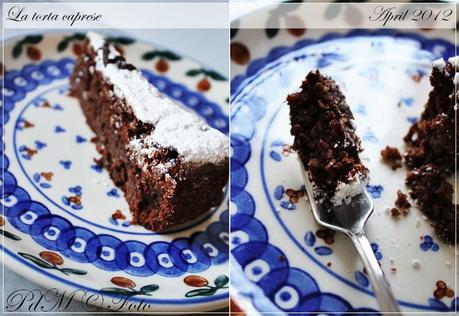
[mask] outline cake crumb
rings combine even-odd
[[[397,198],[395,202],[395,205],[399,208],[403,209],[407,209],[411,207],[411,205],[409,201],[408,200],[408,196],[405,194],[400,190],[398,190],[397,193]]]
[[[290,202],[295,204],[298,203],[300,197],[303,197],[305,192],[304,191],[303,189],[295,190],[290,188],[286,190],[285,193],[289,198],[289,200]]]
[[[380,153],[382,157],[383,161],[390,165],[393,170],[395,170],[402,167],[402,157],[398,149],[395,147],[386,146]]]
[[[39,174],[47,180],[47,181],[51,181],[54,174],[52,173],[54,172],[42,172]]]
[[[393,217],[398,217],[402,215],[406,217],[408,213],[407,209],[412,206],[411,205],[408,201],[408,196],[405,194],[400,190],[398,190],[397,193],[397,198],[395,202],[396,207],[390,208],[390,212]]]
[[[398,217],[402,214],[398,208],[393,207],[390,211],[392,216],[394,217]]]
[[[332,265],[332,263],[331,262],[327,262],[326,266],[327,264],[327,267],[331,267]]]
[[[112,218],[115,220],[120,219],[125,220],[126,218],[126,216],[121,212],[122,211],[118,209],[112,214]]]
[[[50,101],[45,100],[44,101],[41,106],[44,108],[50,108],[52,107],[50,103],[48,102]]]
[[[318,231],[317,229],[316,235],[318,238],[323,239],[326,244],[330,245],[334,243],[335,239],[334,240],[335,231],[330,229],[319,229]]]
[[[76,196],[72,196],[68,197],[68,200],[73,203],[77,205],[81,205],[81,196],[75,195]]]
[[[30,128],[34,127],[34,124],[26,120],[23,120],[24,126],[24,128]]]

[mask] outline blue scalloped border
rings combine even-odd
[[[328,33],[317,39],[308,39],[300,40],[292,46],[278,46],[271,49],[267,56],[253,60],[247,67],[245,73],[234,77],[231,81],[231,87],[230,92],[231,96],[239,94],[241,86],[245,80],[253,76],[264,67],[271,62],[288,53],[304,47],[323,42],[339,38],[353,37],[358,36],[379,36],[402,37],[415,40],[421,43],[421,49],[430,51],[434,43],[452,44],[447,41],[442,39],[426,39],[421,34],[410,32],[404,33],[394,30],[387,29],[371,31],[358,29],[350,31],[347,33]],[[444,53],[443,57],[452,56],[454,52]]]
[[[243,122],[247,135],[241,134],[231,134],[231,145],[233,152],[231,159],[231,200],[238,208],[237,212],[231,218],[231,233],[242,230],[256,240],[232,246],[231,255],[237,265],[241,266],[255,258],[274,258],[270,252],[276,252],[278,256],[284,256],[286,264],[279,268],[277,261],[272,272],[278,273],[279,269],[289,269],[287,260],[280,249],[270,244],[268,234],[262,223],[254,217],[256,209],[255,202],[249,192],[245,190],[248,180],[248,172],[245,167],[251,156],[250,140],[256,131],[254,127],[257,121],[263,118],[266,112],[261,104],[253,104],[249,106],[240,105],[231,109],[230,116],[232,124],[239,111],[245,110]],[[432,46],[440,44],[451,47],[451,43],[442,39],[427,39],[417,33],[405,33],[394,30],[378,30],[374,31],[362,30],[353,30],[345,34],[333,33],[326,34],[318,39],[310,39],[302,40],[290,47],[282,46],[271,49],[267,56],[252,61],[247,67],[246,72],[233,78],[231,82],[231,101],[242,92],[244,87],[251,82],[250,78],[255,78],[257,73],[270,63],[275,61],[282,56],[305,47],[334,39],[361,36],[388,36],[415,40],[421,44],[421,50],[431,51]],[[267,298],[266,290],[272,292],[273,286],[278,290],[287,283],[291,285],[292,281],[285,278],[275,286],[266,284],[267,280],[263,282],[263,278],[256,283],[249,281],[242,271],[241,267],[232,268],[232,276],[237,275],[238,283],[238,290],[261,312],[270,310],[271,304],[258,304]],[[343,298],[338,295],[321,292],[317,284],[318,291],[316,295],[331,303],[326,306],[316,304],[316,308],[311,310],[310,306],[303,304],[307,309],[300,311],[330,312],[336,311],[333,304],[342,311],[357,311]],[[452,303],[451,308],[437,307],[401,302],[402,305],[423,310],[436,311],[455,311],[458,297]],[[443,57],[446,58],[455,54],[454,50],[443,52]],[[254,286],[261,290],[256,292],[248,289]],[[336,300],[334,301],[326,297],[332,294]],[[300,270],[304,274],[314,280],[306,271]],[[250,285],[244,285],[242,281],[244,278]]]

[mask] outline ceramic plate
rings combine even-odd
[[[315,222],[306,199],[301,197],[303,188],[300,167],[295,154],[287,150],[293,140],[290,135],[289,110],[285,102],[287,94],[297,91],[301,81],[311,69],[319,69],[336,80],[346,97],[355,116],[358,133],[365,149],[361,157],[370,170],[371,182],[367,188],[375,202],[375,211],[366,227],[373,250],[386,276],[403,311],[455,311],[455,248],[447,246],[437,239],[430,223],[416,207],[411,207],[407,216],[396,219],[388,211],[393,207],[398,189],[408,192],[404,184],[407,169],[403,168],[394,171],[380,160],[380,150],[389,145],[404,149],[403,137],[412,123],[418,119],[430,89],[428,77],[431,70],[431,61],[437,58],[454,56],[454,44],[433,34],[353,31],[334,33],[309,30],[306,39],[298,41],[299,32],[239,29],[233,32],[232,45],[238,45],[237,53],[232,56],[232,71],[238,75],[232,79],[231,144],[232,148],[231,193],[231,225],[232,281],[238,301],[248,310],[293,312],[300,311],[343,312],[378,311],[368,278],[350,240],[343,236],[320,228]],[[438,281],[444,281],[450,289],[448,296],[434,297]]]
[[[77,100],[68,96],[68,80],[84,36],[80,34],[52,35],[36,34],[5,43],[4,110],[4,159],[2,164],[4,192],[1,202],[3,207],[1,221],[6,265],[21,275],[48,288],[53,287],[66,291],[67,296],[79,288],[86,292],[75,292],[75,299],[88,300],[94,305],[119,310],[126,310],[140,307],[144,311],[193,311],[217,309],[226,306],[228,295],[228,223],[227,198],[219,206],[195,221],[161,234],[152,232],[131,223],[129,209],[121,191],[115,187],[105,170],[98,167],[93,160],[99,156],[91,139],[94,135],[87,125]],[[148,79],[164,93],[194,111],[210,124],[224,133],[228,133],[227,103],[227,82],[222,76],[198,63],[159,46],[152,46],[122,37],[111,37],[110,41],[120,43],[128,60],[139,67]],[[127,298],[132,305],[120,303],[120,297]]]

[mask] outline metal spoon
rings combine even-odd
[[[343,233],[351,239],[359,254],[369,277],[377,301],[382,312],[390,312],[401,315],[400,310],[387,281],[371,247],[371,245],[365,234],[364,227],[366,222],[374,210],[374,205],[367,192],[362,193],[353,197],[349,203],[338,206],[319,204],[314,197],[312,184],[309,179],[307,172],[303,169],[302,173],[307,193],[315,219],[320,225]]]

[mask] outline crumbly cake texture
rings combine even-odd
[[[404,139],[409,147],[404,156],[405,163],[410,171],[406,179],[406,183],[411,190],[410,194],[423,213],[433,221],[437,235],[448,244],[456,244],[455,231],[459,226],[455,223],[456,209],[453,203],[453,186],[448,182],[448,178],[454,174],[455,164],[455,137],[459,134],[455,127],[455,113],[457,109],[458,98],[457,89],[457,79],[458,57],[454,57],[446,61],[440,59],[433,62],[433,68],[430,78],[430,82],[433,87],[419,121],[412,125]]]
[[[455,244],[455,229],[457,229],[457,225],[455,225],[455,208],[452,199],[454,189],[452,185],[445,179],[444,170],[433,164],[427,164],[413,170],[408,175],[405,182],[411,189],[410,194],[423,213],[434,222],[434,226],[437,236],[449,244]]]
[[[393,170],[395,170],[402,167],[402,156],[397,148],[395,147],[386,146],[380,153],[383,160],[385,162],[390,165]]]
[[[398,190],[397,193],[397,198],[395,202],[395,206],[402,209],[407,209],[411,207],[411,205],[409,201],[408,200],[408,196],[400,190]]]
[[[456,74],[456,70],[452,63],[441,59],[434,62],[434,66],[430,78],[430,82],[433,88],[430,93],[428,100],[419,121],[413,124],[404,138],[405,142],[410,145],[410,149],[405,153],[405,162],[410,169],[417,168],[428,163],[432,163],[441,167],[448,173],[454,172],[455,158],[454,150],[455,134],[455,119],[454,115],[455,111],[455,86],[454,79]],[[456,61],[452,57],[450,61]]]
[[[78,59],[70,80],[71,85],[70,94],[78,98],[89,125],[95,131],[97,148],[102,157],[100,162],[109,172],[112,179],[123,191],[133,216],[133,222],[155,231],[160,231],[191,220],[220,203],[223,196],[223,189],[228,180],[228,141],[226,136],[207,125],[195,115],[161,93],[145,79],[137,68],[127,62],[114,46],[108,43],[98,34],[90,32],[84,44],[83,52]]]
[[[397,198],[395,202],[395,207],[393,207],[390,211],[391,215],[394,217],[399,217],[400,215],[407,216],[408,214],[408,210],[411,206],[410,202],[408,200],[408,196],[405,194],[400,190],[398,190],[397,193]]]
[[[294,137],[293,148],[297,151],[315,189],[314,193],[318,201],[328,201],[335,205],[339,205],[350,201],[350,198],[363,192],[368,181],[368,170],[361,162],[359,153],[363,151],[359,137],[355,133],[354,117],[338,86],[331,78],[324,76],[317,70],[308,74],[302,83],[299,92],[288,95],[287,102],[290,108],[291,133]]]

